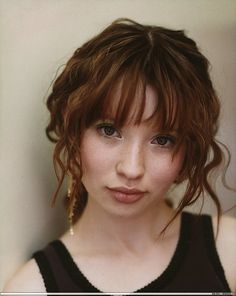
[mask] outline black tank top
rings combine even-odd
[[[211,218],[209,215],[194,215],[183,211],[181,218],[181,224],[179,240],[174,253],[169,264],[162,274],[153,281],[135,292],[139,293],[156,292],[231,292],[226,279],[218,254],[216,250]],[[82,273],[74,262],[70,254],[65,246],[59,239],[49,244],[44,250],[34,253],[33,257],[36,261],[44,281],[47,292],[101,292],[89,282],[89,281]]]

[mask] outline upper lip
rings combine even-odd
[[[110,189],[110,190],[119,192],[127,194],[140,194],[145,192],[135,188],[119,187],[114,187],[110,188],[108,186],[108,189]]]

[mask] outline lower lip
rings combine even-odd
[[[115,200],[121,203],[129,204],[134,203],[141,199],[144,195],[144,193],[135,193],[129,194],[117,191],[116,191],[109,189],[109,191]]]

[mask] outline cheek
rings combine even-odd
[[[164,185],[165,186],[170,186],[177,179],[181,169],[182,168],[183,158],[182,154],[179,155],[177,155],[172,161],[172,157],[171,155],[167,155],[163,156],[155,161],[155,159],[151,159],[153,160],[149,163],[149,167],[150,177],[152,179],[152,184],[157,184],[157,182]]]
[[[94,175],[97,177],[101,176],[100,175],[105,173],[108,167],[110,162],[107,154],[103,146],[97,139],[96,137],[87,136],[85,135],[82,141],[81,146],[81,158],[83,175],[85,178],[89,175],[90,177]]]
[[[99,168],[100,163],[99,158],[97,152],[98,152],[94,145],[90,145],[93,143],[90,144],[85,141],[83,146],[81,148],[81,158],[83,175],[85,175],[89,172],[93,172],[95,170],[93,169]],[[87,144],[89,145],[86,145]]]

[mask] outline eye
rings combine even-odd
[[[157,136],[153,139],[151,143],[154,144],[158,145],[162,148],[171,148],[176,142],[176,138],[174,136],[166,135],[159,135],[161,136]]]
[[[96,127],[99,132],[100,133],[104,136],[113,138],[114,137],[118,137],[120,138],[121,136],[119,132],[117,130],[113,125],[114,124],[108,123],[100,123],[102,124],[98,124]]]

